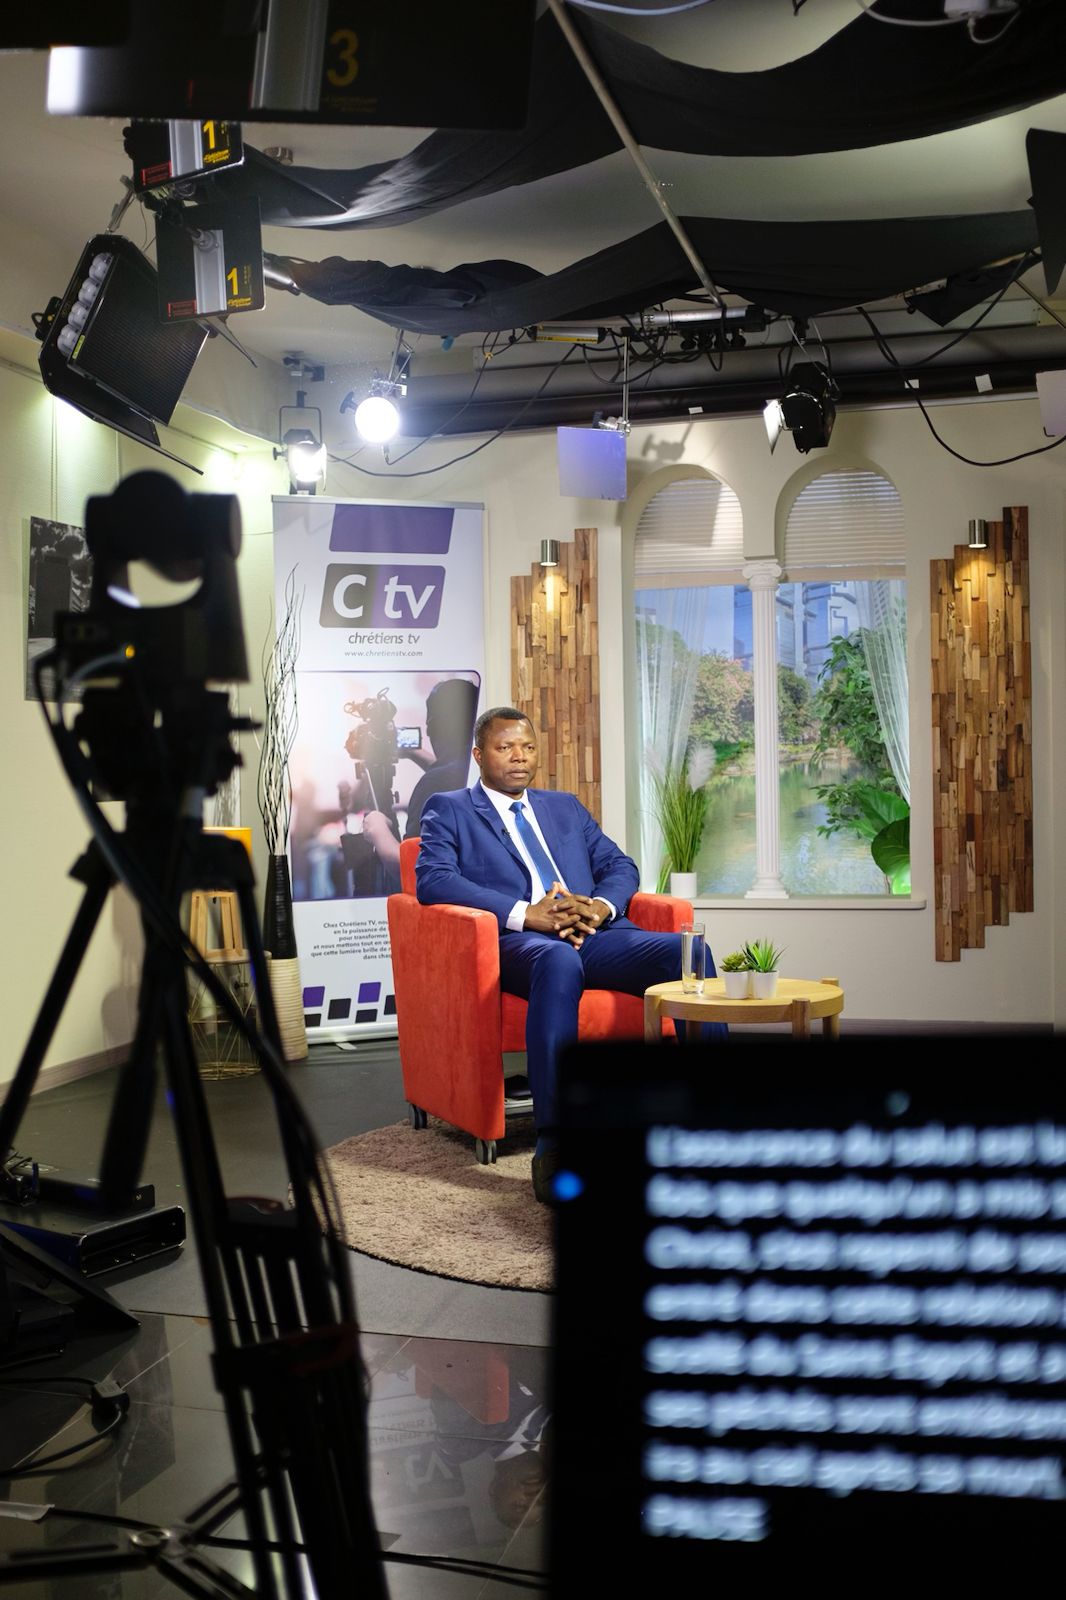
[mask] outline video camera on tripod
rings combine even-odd
[[[368,696],[361,701],[349,701],[343,706],[346,713],[360,719],[360,724],[351,730],[345,742],[346,751],[354,760],[357,785],[365,786],[370,808],[384,815],[394,836],[399,840],[400,832],[396,809],[397,797],[394,782],[400,745],[395,720],[397,706],[388,698],[389,688],[384,688],[375,696]],[[353,892],[357,895],[385,894],[393,887],[370,842],[364,835],[345,831],[341,837],[340,845],[345,865],[353,874]],[[341,808],[345,811],[352,792],[346,786],[341,787]]]
[[[226,692],[207,689],[208,682],[247,682],[248,674],[236,575],[241,533],[237,501],[229,495],[187,495],[175,481],[160,473],[142,472],[122,482],[112,496],[91,496],[86,505],[86,540],[94,565],[91,599],[86,612],[56,617],[55,680],[60,701],[76,681],[87,683],[73,731],[95,782],[116,798],[136,801],[135,811],[171,810],[177,784],[211,795],[241,761],[229,735],[253,729],[249,718],[232,718]],[[142,605],[130,589],[129,565],[141,561],[171,585],[198,579],[197,591],[177,605]]]
[[[122,1206],[136,1190],[147,1142],[159,1063],[163,1064],[214,1343],[213,1371],[227,1417],[236,1483],[172,1526],[154,1530],[150,1545],[62,1547],[49,1561],[0,1554],[0,1580],[153,1564],[188,1595],[303,1600],[309,1584],[321,1600],[387,1596],[369,1492],[366,1392],[346,1251],[336,1235],[336,1201],[321,1171],[313,1135],[285,1069],[247,851],[234,839],[202,833],[202,803],[241,761],[230,736],[253,725],[231,714],[227,692],[207,685],[248,678],[236,574],[240,529],[238,502],[228,495],[189,495],[163,474],[142,471],[86,505],[86,539],[95,564],[88,611],[57,618],[57,646],[35,661],[38,692],[52,670],[59,700],[48,726],[93,838],[72,872],[85,891],[0,1114],[0,1157],[13,1148],[19,1124],[111,888],[122,882],[140,904],[145,943],[135,1034],[119,1075],[100,1163],[99,1189],[105,1203]],[[217,1004],[255,1045],[272,1098],[291,1199],[228,1197],[191,1037],[186,972],[191,964]],[[257,1029],[180,926],[181,896],[194,888],[235,891],[257,996]],[[217,1567],[199,1546],[239,1509],[251,1548],[255,1582],[246,1586]],[[130,564],[144,563],[171,584],[197,581],[197,589],[174,603],[142,606],[130,591]],[[125,801],[126,830],[114,830],[93,799],[94,784]],[[64,706],[84,694],[73,726],[67,727]]]
[[[351,731],[344,747],[356,763],[356,778],[366,777],[370,787],[373,807],[389,816],[395,803],[393,788],[399,745],[395,722],[396,706],[389,700],[387,688],[379,691],[378,696],[345,703],[344,709],[347,714],[360,718],[362,724]]]

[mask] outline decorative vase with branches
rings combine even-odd
[[[286,1060],[304,1059],[307,1052],[287,850],[291,819],[292,797],[288,762],[298,728],[295,670],[300,648],[300,617],[304,593],[296,594],[295,569],[289,574],[284,591],[285,609],[271,647],[264,650],[263,675],[265,708],[257,785],[257,799],[268,854],[263,921],[264,946],[271,955],[271,978]]]

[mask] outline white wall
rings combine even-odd
[[[786,969],[795,974],[840,976],[850,1018],[1066,1024],[1066,827],[1056,817],[1056,797],[1066,790],[1066,750],[1060,737],[1066,693],[1063,623],[1066,614],[1066,449],[986,471],[957,461],[932,441],[920,416],[908,409],[840,414],[830,448],[817,457],[824,470],[872,460],[900,490],[907,529],[911,684],[913,880],[921,909],[814,910],[794,905],[707,910],[713,947],[720,953],[747,936],[766,934],[787,947]],[[950,554],[971,516],[997,517],[1007,503],[1030,506],[1036,910],[988,932],[986,946],[949,965],[934,960],[929,682],[929,561]],[[6,916],[0,945],[8,1047],[0,1056],[0,1082],[11,1075],[80,895],[65,874],[88,838],[34,704],[23,699],[27,536],[31,513],[81,523],[86,494],[107,492],[129,470],[165,466],[159,458],[53,402],[35,376],[35,346],[25,340],[21,375],[0,363],[0,420],[8,464],[0,482],[5,532],[0,570],[0,691],[9,775],[0,799]],[[510,700],[509,580],[535,562],[542,537],[568,538],[576,525],[600,527],[600,626],[605,827],[626,843],[625,667],[627,507],[561,499],[557,490],[554,432],[501,439],[469,460],[422,478],[373,478],[341,465],[330,469],[328,494],[353,497],[480,501],[486,506],[487,703]],[[792,478],[810,469],[785,440],[770,458],[760,419],[701,419],[687,424],[635,427],[630,441],[631,491],[664,466],[699,464],[727,479],[741,499],[748,557],[774,554],[775,526]],[[181,407],[171,445],[207,469],[203,479],[167,465],[187,488],[233,491],[241,497],[246,536],[239,571],[252,679],[241,707],[262,715],[259,662],[271,622],[270,494],[286,492],[285,476],[261,441],[232,435],[220,450],[207,420]],[[62,1063],[100,1055],[131,1037],[140,940],[131,907],[115,895],[47,1060]],[[1035,400],[935,408],[936,424],[955,448],[978,459],[1011,455],[1044,443]],[[470,449],[476,440],[428,443],[400,471],[430,468]],[[258,866],[263,859],[254,794],[256,747],[246,739],[242,819],[256,828]],[[377,452],[366,450],[363,463],[378,468]]]
[[[729,482],[742,503],[747,557],[775,555],[775,533],[799,485],[811,472],[874,463],[896,484],[902,498],[908,546],[912,772],[912,873],[917,910],[894,902],[861,910],[805,909],[801,903],[706,910],[712,945],[720,954],[748,937],[765,934],[787,947],[786,970],[796,976],[839,976],[847,993],[847,1016],[871,1020],[1066,1024],[1066,825],[1056,819],[1056,800],[1066,782],[1066,753],[1060,733],[1066,707],[1066,446],[1001,468],[969,466],[935,443],[916,408],[840,413],[829,449],[801,458],[785,437],[770,457],[761,418],[717,419],[635,427],[629,442],[631,497],[653,473],[694,463]],[[985,949],[965,951],[957,964],[934,960],[929,597],[929,563],[964,542],[969,517],[998,518],[1011,503],[1030,507],[1033,716],[1035,909],[987,932]],[[567,538],[576,525],[600,527],[600,606],[604,827],[622,842],[627,836],[624,676],[627,615],[626,506],[563,499],[558,495],[554,432],[500,439],[472,459],[431,476],[404,481],[365,478],[342,466],[330,472],[329,493],[355,496],[481,500],[487,509],[486,619],[488,647],[487,703],[510,700],[509,581],[537,558],[541,537]],[[931,416],[951,448],[980,461],[1008,457],[1046,444],[1034,399],[933,407]],[[407,470],[433,466],[472,447],[470,440],[428,444],[410,459]]]
[[[0,1083],[13,1074],[81,897],[81,887],[67,876],[90,836],[57,757],[37,703],[24,697],[29,520],[34,515],[83,526],[86,496],[109,493],[123,476],[147,468],[166,472],[194,492],[233,492],[241,498],[245,542],[239,573],[250,664],[258,680],[262,643],[270,623],[270,539],[255,534],[270,527],[270,494],[287,490],[287,476],[262,442],[221,428],[181,405],[172,429],[162,430],[165,444],[203,469],[201,477],[87,419],[46,392],[36,371],[36,344],[5,336],[0,347],[0,434],[5,440],[4,470],[0,475],[0,709],[4,733],[5,781],[0,787],[0,836],[3,840],[3,926],[0,942],[5,1047],[0,1053]],[[66,1064],[106,1058],[132,1036],[141,947],[138,917],[124,891],[110,896],[46,1058],[50,1082],[61,1076]],[[255,749],[243,751],[249,767],[242,796],[245,821],[254,810]],[[242,695],[242,708],[262,712],[261,688],[254,682]],[[122,827],[122,806],[116,803],[104,807],[113,823]],[[207,435],[226,440],[226,449],[208,441]]]

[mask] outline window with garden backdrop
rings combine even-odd
[[[741,507],[729,486],[709,476],[674,480],[656,494],[642,513],[636,534],[635,599],[642,866],[645,878],[665,888],[670,870],[695,870],[699,896],[743,896],[757,879],[756,790],[762,783],[778,785],[777,866],[781,888],[790,896],[909,894],[909,769],[903,521],[898,493],[887,479],[871,470],[825,473],[808,483],[792,504],[785,533],[782,574],[773,596],[776,684],[756,646],[754,590],[745,577]],[[755,710],[758,697],[776,696],[777,760],[762,771],[756,760]]]

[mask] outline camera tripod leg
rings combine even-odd
[[[121,1065],[100,1161],[100,1187],[105,1203],[119,1209],[129,1206],[140,1179],[156,1092],[157,1051],[162,1029],[162,990],[153,973],[153,955],[150,945],[146,950],[139,993],[137,1026],[126,1061]]]
[[[278,1020],[268,973],[265,948],[254,893],[253,880],[241,878],[236,884],[239,912],[254,983],[258,1020],[258,1030],[280,1059],[284,1059]]]
[[[302,1534],[316,1591],[325,1600],[360,1592],[369,1600],[387,1600],[366,1477],[366,1431],[357,1328],[353,1320],[337,1321],[347,1297],[336,1293],[334,1273],[347,1271],[347,1260],[327,1240],[301,1169],[305,1164],[282,1104],[278,1104],[278,1124],[295,1194],[292,1211],[267,1201],[226,1200],[205,1095],[198,1071],[184,1001],[184,966],[167,951],[162,957],[164,1048],[171,1103],[215,1346],[214,1371],[227,1416],[240,1500],[256,1565],[256,1596],[271,1600],[281,1591],[292,1600],[306,1592],[306,1576],[295,1546]],[[278,1567],[271,1563],[267,1546],[273,1539]]]
[[[147,1011],[159,1019],[170,1101],[189,1201],[189,1211],[215,1343],[216,1361],[223,1363],[236,1349],[233,1326],[242,1342],[258,1338],[247,1296],[238,1248],[228,1222],[229,1210],[187,1016],[185,965],[181,957],[153,942],[146,951],[146,991],[142,996]],[[271,1535],[266,1525],[261,1498],[263,1486],[250,1419],[241,1392],[231,1382],[219,1381],[256,1571],[255,1593],[271,1600],[277,1595],[275,1575],[266,1546]],[[277,1484],[275,1499],[280,1504],[283,1485]]]
[[[106,1202],[116,1206],[128,1206],[137,1186],[145,1152],[156,1091],[156,1048],[162,1033],[161,1000],[164,982],[152,969],[160,961],[178,960],[159,945],[150,928],[145,928],[146,948],[136,1034],[116,1090],[101,1162],[101,1186]],[[197,832],[188,844],[188,857],[178,879],[184,886],[231,882],[235,890],[256,989],[260,1031],[280,1056],[281,1046],[275,1009],[266,969],[265,951],[254,899],[254,887],[246,850],[232,840],[206,839]]]
[[[41,1065],[61,1016],[64,1004],[79,970],[109,892],[115,880],[95,845],[91,843],[70,874],[85,884],[85,891],[13,1079],[0,1109],[0,1163],[12,1147],[39,1073]]]

